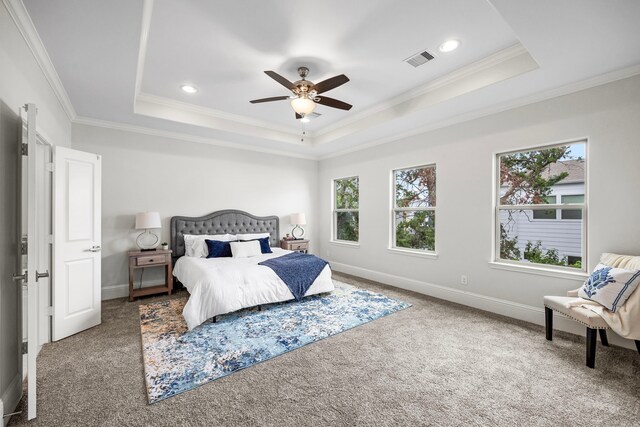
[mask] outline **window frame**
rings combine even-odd
[[[407,167],[395,168],[391,170],[390,179],[390,203],[391,207],[390,212],[390,238],[388,250],[397,253],[403,253],[431,258],[437,258],[437,241],[435,228],[434,224],[434,250],[409,248],[396,246],[396,212],[407,212],[432,211],[434,214],[434,222],[437,215],[437,199],[436,206],[424,207],[415,207],[403,208],[397,207],[396,190],[396,172],[414,169],[433,168],[436,173],[436,190],[437,188],[437,171],[436,162]]]
[[[360,222],[359,214],[360,200],[360,179],[359,175],[352,175],[354,176],[349,176],[332,179],[332,229],[330,242],[337,244],[351,246],[359,246],[360,238],[359,228]],[[337,201],[336,182],[344,180],[354,179],[354,178],[358,180],[358,209],[353,209],[337,208]],[[354,212],[358,213],[358,240],[355,241],[349,240],[338,239],[337,214],[340,212]]]
[[[538,145],[498,152],[494,152],[493,161],[493,235],[492,256],[490,264],[497,268],[508,270],[513,270],[566,278],[583,278],[588,271],[586,261],[588,257],[587,231],[588,211],[588,197],[589,191],[588,176],[589,146],[587,138],[580,138]],[[567,204],[558,203],[554,204],[522,205],[500,205],[500,156],[532,151],[556,148],[574,144],[584,144],[584,202]],[[510,260],[500,258],[500,212],[504,210],[531,210],[552,210],[556,210],[556,220],[567,221],[571,220],[562,220],[560,210],[565,209],[578,209],[582,211],[581,237],[581,256],[583,261],[580,269],[573,267],[533,263],[521,260]],[[547,220],[535,220],[542,222]]]

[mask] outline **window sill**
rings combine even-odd
[[[361,245],[357,242],[341,241],[332,240],[328,242],[333,245],[346,247],[355,248],[359,248],[360,246]]]
[[[504,262],[492,261],[488,263],[490,267],[495,269],[511,271],[545,276],[579,281],[583,282],[590,275],[583,271],[569,271],[535,266],[531,266]]]
[[[399,255],[405,255],[423,258],[432,259],[438,259],[438,254],[435,252],[429,252],[414,250],[403,249],[393,248],[387,248],[388,252]]]

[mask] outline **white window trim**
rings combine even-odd
[[[388,252],[393,254],[411,256],[430,259],[439,259],[439,254],[434,251],[429,251],[412,249],[393,247],[391,247],[386,249]]]
[[[359,248],[361,243],[357,242],[341,240],[330,240],[329,243],[333,245],[345,247],[355,248]]]
[[[359,208],[360,204],[359,195],[359,176],[354,174],[354,176],[350,176],[332,179],[331,183],[332,187],[332,218],[331,237],[329,242],[336,245],[352,247],[359,247],[359,220],[358,223],[358,241],[341,240],[337,238],[337,212],[357,212],[359,218]],[[358,179],[358,209],[340,209],[336,208],[336,181],[351,179],[356,178]]]
[[[424,250],[399,247],[395,245],[396,239],[396,212],[403,211],[411,212],[422,211],[434,211],[434,216],[438,216],[436,210],[437,206],[428,207],[398,208],[396,205],[395,182],[395,173],[399,171],[424,168],[433,168],[437,170],[435,163],[399,168],[391,170],[391,182],[390,191],[391,199],[390,226],[391,230],[390,235],[389,247],[387,248],[390,253],[413,256],[417,256],[425,258],[438,259],[437,246],[437,237],[434,243],[434,250]],[[436,189],[437,187],[437,177],[436,179]]]
[[[569,279],[584,282],[589,275],[587,272],[570,267],[554,266],[542,264],[525,263],[523,262],[507,260],[502,260],[498,261],[493,261],[489,262],[489,266],[494,269],[526,273],[550,277],[565,279]]]
[[[584,137],[546,144],[500,152],[493,152],[493,197],[494,214],[492,241],[492,259],[489,263],[490,267],[498,269],[524,272],[561,278],[572,278],[576,280],[585,280],[588,275],[588,250],[587,239],[589,181],[588,176],[589,149],[588,138]],[[584,180],[584,203],[580,204],[532,205],[499,205],[500,194],[499,156],[535,150],[546,149],[574,144],[583,143],[585,147]],[[504,260],[499,258],[500,248],[500,217],[499,213],[502,208],[518,209],[522,206],[526,206],[526,210],[534,210],[531,208],[553,209],[558,206],[569,209],[574,208],[582,209],[582,220],[562,220],[566,221],[582,221],[581,245],[582,269],[577,269],[564,266],[557,266],[531,263],[524,261]]]

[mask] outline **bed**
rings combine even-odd
[[[275,216],[259,217],[240,210],[222,210],[200,217],[175,216],[171,218],[171,241],[173,264],[173,276],[189,291],[190,296],[183,310],[183,315],[189,328],[192,329],[209,319],[245,308],[292,300],[294,296],[285,283],[272,269],[259,263],[286,255],[293,252],[279,248],[279,218]],[[273,252],[245,258],[199,258],[185,255],[185,235],[215,235],[228,234],[235,235],[250,233],[269,233],[269,243]],[[331,277],[331,268],[326,265],[303,296],[306,296],[333,291],[334,287]]]

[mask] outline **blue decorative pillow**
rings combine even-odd
[[[207,258],[232,257],[230,242],[219,241],[215,240],[211,240],[205,239],[206,244],[208,249],[208,254]]]
[[[598,264],[590,276],[579,290],[578,295],[582,298],[597,302],[613,312],[623,305],[638,286],[640,282],[640,271],[627,270],[620,268],[616,268],[602,264]]]
[[[270,245],[270,240],[269,236],[264,238],[255,239],[247,240],[241,240],[241,242],[252,241],[259,241],[262,254],[271,253],[272,253],[272,251]]]

